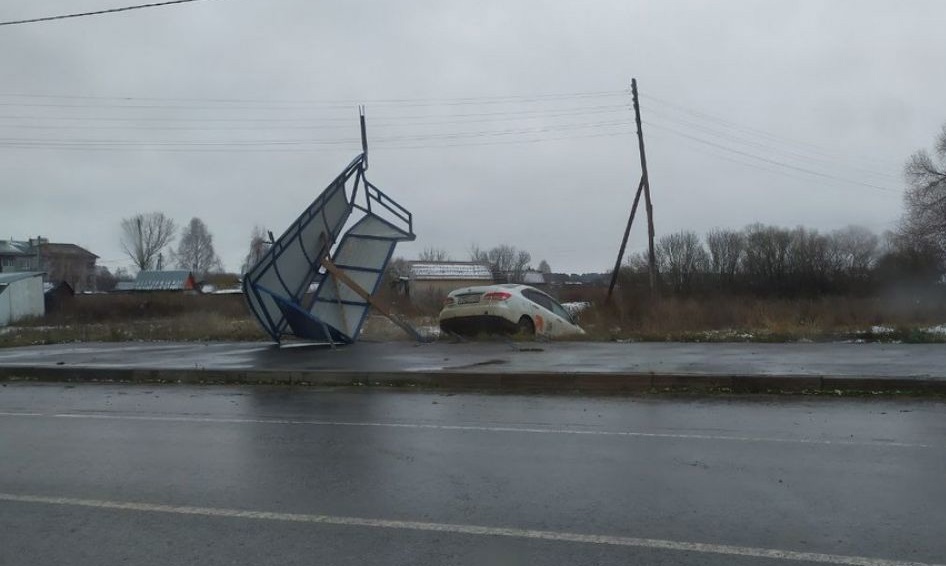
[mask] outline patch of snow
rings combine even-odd
[[[940,324],[940,325],[929,327],[923,330],[926,332],[932,334],[941,334],[946,335],[946,324]]]
[[[45,326],[10,326],[0,329],[0,332],[29,331],[36,331],[45,332],[54,330],[65,329],[67,330],[72,328],[72,325],[52,326],[47,325]]]
[[[430,325],[428,326],[420,326],[416,328],[416,329],[421,336],[436,338],[441,336],[441,330],[439,325]]]
[[[580,301],[576,302],[569,302],[561,303],[561,305],[568,313],[573,315],[581,312],[591,307],[591,303],[587,301]]]
[[[733,329],[720,329],[716,330],[711,330],[703,331],[702,334],[707,340],[739,340],[750,341],[754,339],[755,335],[751,333],[743,332]]]
[[[893,333],[896,329],[886,326],[879,326],[875,325],[870,328],[870,333],[875,335],[882,334],[888,334]]]
[[[236,288],[230,288],[218,289],[212,292],[214,295],[235,294],[243,294],[243,289],[238,287]]]

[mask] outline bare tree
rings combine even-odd
[[[867,279],[878,258],[878,253],[880,240],[878,236],[868,229],[864,227],[852,225],[832,233],[831,237],[833,246],[838,257],[839,268],[848,278],[855,281]]]
[[[475,244],[470,247],[470,260],[488,264],[497,280],[506,280],[514,282],[522,280],[523,274],[528,268],[531,258],[531,254],[524,250],[520,250],[514,246],[503,244],[484,251]]]
[[[194,217],[183,231],[175,255],[178,268],[190,270],[196,277],[201,278],[211,271],[222,271],[222,264],[214,249],[212,236],[209,232],[205,224],[201,219]]]
[[[242,274],[248,272],[263,256],[267,250],[266,230],[257,224],[252,230],[248,253],[244,260],[241,270]]]
[[[154,212],[145,214],[140,214],[122,220],[121,225],[122,234],[121,239],[121,247],[139,270],[148,270],[153,268],[160,252],[173,240],[176,229],[175,222],[160,212]]]
[[[469,255],[470,261],[483,263],[488,264],[489,262],[489,256],[488,251],[481,249],[479,245],[474,243],[470,245],[469,251]]]
[[[530,269],[531,254],[524,250],[516,250],[514,258],[515,257],[512,268],[509,273],[512,281],[518,282],[522,281],[525,272]]]
[[[552,273],[552,269],[547,261],[543,259],[539,263],[538,267],[538,271],[546,275]]]
[[[828,290],[834,277],[840,269],[839,257],[831,243],[830,239],[815,230],[799,227],[792,231],[788,250],[787,269],[791,276],[788,280],[784,282],[783,287],[793,286],[792,291],[804,293],[820,293]]]
[[[913,154],[905,166],[904,172],[908,185],[905,195],[906,212],[899,236],[911,239],[921,239],[939,249],[941,254],[946,255],[946,124],[935,141],[934,156],[923,148]]]
[[[663,236],[658,241],[655,252],[658,265],[658,271],[667,283],[677,292],[687,292],[692,291],[698,278],[706,271],[709,263],[709,257],[697,234],[691,231],[683,231]]]
[[[418,257],[419,261],[436,262],[442,262],[451,261],[451,258],[448,252],[444,249],[432,247],[426,247],[420,253]]]
[[[126,267],[120,267],[115,270],[114,275],[116,282],[123,282],[132,281],[135,279]]]
[[[790,230],[774,226],[767,226],[756,223],[745,228],[746,250],[743,263],[745,274],[751,284],[761,290],[775,291],[783,289],[789,264],[789,250],[792,239],[792,234]]]
[[[709,265],[709,270],[719,282],[733,283],[738,272],[745,252],[746,240],[744,234],[739,231],[716,228],[707,233],[706,238],[710,258]]]

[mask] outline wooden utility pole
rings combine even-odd
[[[652,296],[656,295],[657,284],[656,277],[656,262],[654,244],[654,229],[653,210],[651,198],[642,126],[636,78],[632,78],[631,86],[639,146],[645,204],[648,221],[648,238],[649,272],[650,287]]]
[[[654,233],[653,208],[651,199],[642,126],[638,93],[636,79],[632,78],[631,87],[639,147],[642,174],[623,237],[609,287],[607,297],[609,301],[615,286],[626,246],[642,193],[644,197],[648,223],[648,249],[649,283],[652,297],[657,295],[657,282],[656,261],[654,245]]]
[[[616,260],[608,290],[607,299],[610,300],[617,281],[621,265],[624,255],[631,228],[633,223],[642,193],[644,184],[643,176],[639,184],[633,203],[622,241]]]

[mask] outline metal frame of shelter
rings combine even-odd
[[[280,237],[274,240],[259,261],[244,274],[243,289],[249,307],[266,333],[277,343],[287,336],[332,344],[350,344],[356,340],[369,310],[373,306],[417,339],[422,339],[415,330],[392,315],[373,297],[383,280],[385,271],[398,242],[415,240],[412,214],[366,179],[368,154],[364,111],[360,109],[362,150],[288,228]]]

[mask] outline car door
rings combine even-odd
[[[549,306],[547,308],[555,315],[554,334],[565,334],[580,333],[581,329],[577,325],[567,310],[556,301],[550,297],[548,297]],[[550,325],[550,334],[553,334],[553,326]]]
[[[533,289],[524,289],[522,293],[529,301],[537,305],[541,312],[542,320],[535,321],[537,332],[551,336],[576,332],[576,326],[565,309],[553,299],[544,293]]]

